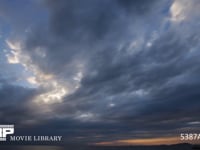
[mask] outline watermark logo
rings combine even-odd
[[[11,135],[15,133],[14,125],[0,125],[0,143],[1,141],[18,142],[41,142],[39,143],[44,142],[61,142],[62,140],[62,136],[54,136],[46,135],[48,136],[44,135],[40,136],[32,135]],[[11,136],[8,136],[9,135]]]
[[[0,141],[6,141],[7,134],[8,135],[14,134],[14,125],[0,125]]]

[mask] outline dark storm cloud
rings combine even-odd
[[[66,101],[62,106],[58,105],[56,111],[60,113],[68,113],[66,109],[71,103],[74,111],[90,112],[97,115],[96,118],[88,118],[92,120],[96,119],[101,122],[110,122],[111,124],[101,127],[96,124],[91,125],[94,129],[93,133],[94,135],[98,132],[107,132],[107,137],[110,130],[110,136],[116,135],[127,134],[132,130],[132,135],[135,131],[142,132],[155,133],[157,129],[160,134],[169,130],[173,131],[187,126],[187,122],[198,121],[198,109],[194,106],[199,106],[197,99],[199,98],[198,89],[199,85],[197,76],[199,67],[195,65],[199,63],[198,58],[186,58],[190,55],[189,50],[195,45],[189,45],[185,43],[176,31],[172,29],[155,41],[151,48],[142,47],[142,50],[129,55],[128,48],[131,43],[127,42],[124,46],[119,49],[119,45],[125,42],[122,40],[129,40],[129,30],[126,26],[132,25],[134,31],[135,22],[140,20],[141,15],[144,19],[148,19],[154,8],[153,3],[144,3],[140,1],[89,1],[85,2],[69,1],[64,2],[46,1],[50,10],[50,20],[47,33],[42,36],[34,36],[39,38],[30,37],[27,42],[28,49],[43,45],[47,51],[47,59],[44,63],[51,63],[49,68],[54,73],[58,74],[63,68],[61,64],[71,63],[73,59],[79,59],[80,56],[84,56],[87,60],[86,73],[81,82],[81,87],[72,95],[66,97]],[[110,102],[115,103],[116,107],[110,108],[106,105]],[[82,123],[80,129],[89,132],[89,131],[83,127],[85,123]],[[117,129],[112,132],[113,127]],[[46,35],[51,35],[46,39]],[[190,82],[191,78],[194,82]],[[70,130],[74,129],[70,126]]]
[[[127,13],[126,10],[127,5],[126,2],[116,1],[96,1],[56,1],[46,1],[49,11],[49,18],[50,16],[49,24],[33,31],[27,39],[26,43],[25,48],[32,57],[44,71],[59,74],[64,71],[65,74],[73,74],[74,64],[70,65],[74,59],[80,59],[80,61],[86,61],[88,57],[92,57],[98,55],[97,51],[112,51],[114,44],[121,43],[121,40],[126,40],[129,30],[126,29],[125,26],[129,26],[134,22],[139,19],[138,14],[144,13],[146,14],[150,12],[150,10],[146,9],[142,11],[136,9],[140,7],[151,8],[154,2],[146,4],[138,1],[132,2],[128,2],[130,7],[132,6],[134,11]],[[42,58],[36,54],[35,48],[41,48],[46,53],[46,57]],[[65,71],[60,64],[65,65]],[[71,71],[71,73],[66,73],[66,69]],[[118,47],[117,44],[114,48]],[[134,23],[133,26],[134,29]]]
[[[56,1],[47,0],[45,5],[49,12],[49,20],[42,26],[39,25],[28,33],[22,50],[24,54],[29,55],[32,63],[45,73],[53,74],[57,80],[62,80],[63,84],[68,83],[73,83],[73,77],[80,71],[79,64],[83,65],[83,77],[80,82],[80,87],[73,92],[65,96],[62,103],[52,104],[52,109],[54,113],[51,117],[38,116],[42,123],[35,127],[34,133],[47,132],[44,128],[54,129],[48,134],[64,134],[67,141],[97,142],[96,141],[147,137],[172,136],[176,136],[185,129],[199,131],[196,125],[191,125],[192,122],[198,122],[200,114],[198,110],[200,94],[199,95],[200,82],[199,77],[200,73],[199,46],[199,33],[191,31],[193,26],[184,23],[175,25],[168,20],[167,24],[165,17],[170,15],[169,9],[171,1],[162,2],[156,1],[143,1],[117,0],[105,1],[95,0],[79,1],[75,0],[71,1],[60,0]],[[14,104],[7,103],[15,113],[17,101],[20,98],[25,106],[34,94],[32,90],[8,86],[1,89],[0,95],[5,99],[12,99]],[[23,110],[24,114],[32,114],[22,105],[19,110]],[[14,118],[17,120],[21,113],[20,111]],[[158,36],[151,42],[155,33]],[[10,97],[5,95],[11,93]],[[40,55],[45,52],[45,56]],[[4,104],[4,99],[0,102]]]
[[[27,119],[33,118],[34,115],[30,106],[30,102],[39,92],[35,89],[27,87],[24,87],[16,84],[16,80],[19,80],[12,74],[4,74],[6,70],[3,69],[8,69],[8,67],[3,67],[1,68],[0,83],[0,120],[1,124],[12,124],[14,123],[19,125],[20,126],[25,123]]]
[[[110,122],[110,124],[101,128],[97,127],[96,132],[101,130],[109,132],[111,130],[110,137],[120,137],[125,133],[130,136],[139,132],[139,135],[145,137],[142,133],[148,133],[152,136],[163,135],[173,135],[177,136],[180,132],[184,132],[184,127],[191,131],[199,131],[198,126],[189,126],[190,122],[200,121],[198,108],[200,104],[197,100],[200,98],[199,91],[199,84],[200,82],[198,78],[200,68],[194,64],[199,64],[199,59],[196,57],[190,57],[191,53],[199,53],[189,51],[194,45],[185,45],[177,35],[171,33],[156,41],[155,43],[149,51],[141,52],[135,58],[133,62],[132,57],[124,59],[118,65],[114,65],[108,61],[113,59],[113,55],[106,55],[108,58],[103,55],[101,59],[106,63],[99,68],[98,67],[99,63],[93,62],[94,67],[91,68],[98,70],[97,76],[91,76],[89,75],[82,80],[82,87],[75,94],[70,97],[66,97],[66,105],[61,104],[66,107],[70,100],[75,101],[77,110],[90,111],[94,113],[100,114],[100,118],[101,122]],[[131,93],[141,89],[147,91],[148,95],[143,95],[131,94]],[[113,108],[108,108],[106,103],[110,101],[109,97],[113,97],[113,102],[117,105]],[[65,110],[59,106],[58,109],[65,112]],[[116,128],[117,129],[112,132],[112,130]],[[96,56],[101,58],[101,55]]]
[[[7,123],[12,123],[14,122],[19,124],[31,116],[31,113],[28,102],[36,95],[36,90],[34,89],[30,89],[14,85],[8,84],[4,82],[3,84],[1,81],[0,94],[0,119],[2,124]]]

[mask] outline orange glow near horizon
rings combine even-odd
[[[104,146],[115,146],[132,145],[166,145],[175,144],[182,143],[186,143],[186,141],[181,141],[179,137],[162,137],[160,138],[149,138],[139,139],[135,139],[119,140],[113,141],[103,142],[95,143],[95,145]]]

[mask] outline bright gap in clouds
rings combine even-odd
[[[60,102],[62,102],[63,98],[67,93],[68,95],[68,88],[60,83],[55,79],[53,75],[44,73],[40,70],[33,64],[31,64],[31,60],[29,57],[29,56],[22,54],[21,50],[21,46],[19,41],[11,42],[13,41],[7,40],[6,39],[6,43],[9,49],[10,49],[10,53],[5,56],[7,56],[7,60],[9,64],[17,64],[23,66],[25,74],[26,72],[30,72],[29,75],[27,74],[23,76],[26,76],[25,81],[24,79],[20,82],[26,82],[23,84],[31,87],[40,88],[45,91],[41,93],[42,94],[37,95],[33,101],[39,104],[42,103],[50,104]],[[81,76],[82,76],[81,73],[78,73],[76,80],[80,82]],[[26,83],[28,83],[28,84],[24,84]]]

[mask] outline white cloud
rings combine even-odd
[[[185,16],[184,12],[185,14],[184,10],[184,6],[182,2],[183,1],[178,0],[180,1],[174,1],[174,2],[171,7],[170,9],[171,15],[172,19],[171,17],[172,21],[180,21],[184,20],[186,16]]]
[[[28,76],[27,81],[32,84],[38,85],[38,82],[37,82],[35,77],[33,76],[29,77]]]
[[[110,107],[115,107],[115,104],[114,103],[110,103],[109,106]]]
[[[20,50],[21,49],[21,45],[20,42],[16,41],[14,41],[6,40],[6,43],[8,47],[12,50]]]
[[[11,49],[10,54],[7,54],[7,59],[8,63],[13,64],[21,64],[24,68],[24,69],[28,71],[33,75],[26,77],[25,81],[26,80],[29,84],[39,87],[44,90],[44,92],[37,96],[35,98],[33,101],[40,104],[41,103],[51,104],[57,102],[61,102],[63,97],[68,93],[68,88],[64,85],[63,85],[51,74],[47,74],[40,70],[37,66],[33,64],[31,59],[30,56],[21,53],[21,45],[20,41],[14,40],[16,41],[6,40],[7,46]],[[43,49],[39,48],[37,49],[36,50],[37,54],[41,56],[41,57],[45,57],[45,53]],[[77,73],[77,79],[79,79],[80,81],[81,76],[80,72],[78,75]]]
[[[12,50],[11,53],[12,54],[8,54],[6,55],[8,63],[12,64],[16,64],[20,63],[19,59],[18,54],[17,52]]]
[[[86,113],[80,112],[78,112],[75,117],[76,120],[77,118],[77,120],[85,122],[86,121],[91,121],[89,122],[93,121],[97,121],[98,119],[97,115],[93,113],[89,112],[84,112]]]
[[[175,0],[171,6],[170,9],[171,17],[171,21],[175,22],[179,22],[191,19],[193,17],[199,16],[199,14],[200,4],[198,0]]]
[[[21,49],[20,43],[16,41],[15,42],[9,41],[11,40],[6,40],[6,43],[9,49],[10,49],[10,53],[6,55],[7,57],[7,59],[8,63],[12,64],[16,64],[20,63],[20,57],[19,59],[20,51],[20,47]]]
[[[67,88],[61,85],[57,82],[56,81],[52,81],[47,85],[52,87],[51,88],[51,89],[46,92],[43,93],[37,96],[34,101],[38,103],[44,102],[45,103],[50,104],[60,102],[62,102],[63,98],[68,92]]]

